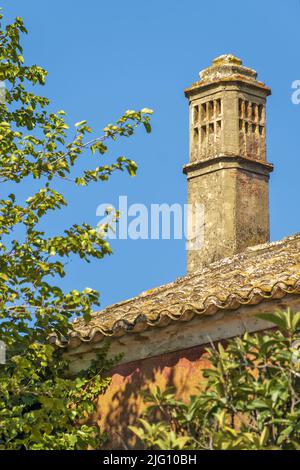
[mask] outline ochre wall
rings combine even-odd
[[[204,346],[192,348],[158,356],[118,366],[111,371],[112,379],[110,386],[104,395],[100,396],[98,404],[98,417],[101,428],[109,434],[110,438],[106,449],[126,449],[139,448],[139,444],[132,432],[128,430],[128,425],[136,424],[145,407],[141,392],[158,386],[163,390],[169,387],[174,387],[177,398],[187,399],[192,394],[203,384],[202,370],[208,367],[207,357]]]

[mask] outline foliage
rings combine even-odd
[[[137,167],[135,161],[121,155],[111,163],[102,161],[108,150],[108,144],[118,138],[131,136],[141,124],[149,134],[151,110],[146,108],[140,111],[129,110],[114,124],[107,125],[100,136],[87,138],[93,132],[86,121],[78,122],[73,130],[68,128],[64,111],[50,112],[48,99],[33,92],[35,85],[44,85],[47,72],[37,65],[25,65],[20,42],[21,33],[27,33],[22,19],[18,18],[11,24],[3,26],[1,14],[0,39],[0,80],[5,81],[5,97],[0,104],[0,181],[2,185],[0,205],[0,338],[7,345],[7,365],[0,365],[0,449],[80,449],[99,445],[103,439],[96,425],[88,425],[84,418],[95,410],[95,398],[109,384],[102,372],[110,366],[103,351],[96,365],[74,380],[67,377],[68,366],[61,352],[48,343],[48,336],[54,332],[59,339],[64,339],[72,327],[71,320],[76,316],[83,316],[88,321],[92,311],[99,303],[99,293],[90,288],[66,293],[59,286],[59,279],[65,277],[65,263],[70,256],[77,256],[88,263],[91,259],[100,259],[111,252],[111,248],[101,233],[88,224],[74,225],[51,237],[42,229],[49,213],[63,208],[68,204],[63,195],[54,188],[59,179],[79,187],[106,180],[116,171],[127,170],[130,175],[135,175]],[[26,179],[28,188],[38,183],[38,190],[24,201],[17,190]],[[92,167],[81,171],[79,162],[83,160]],[[96,158],[101,163],[92,163]],[[104,233],[109,229],[105,226]]]
[[[279,329],[257,334],[245,334],[229,341],[225,348],[220,342],[217,347],[207,348],[208,360],[211,366],[204,371],[205,383],[196,396],[192,396],[187,403],[180,401],[168,390],[164,392],[158,389],[146,399],[151,403],[147,410],[148,419],[141,421],[141,426],[131,427],[132,431],[140,438],[146,447],[151,448],[165,449],[258,450],[270,449],[277,450],[300,450],[300,355],[298,349],[300,342],[300,312],[296,313],[289,311],[270,314],[260,314],[259,317],[274,323]],[[149,417],[159,416],[153,424],[149,424]]]

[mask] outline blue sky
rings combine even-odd
[[[75,190],[64,183],[57,186],[69,197],[69,207],[49,221],[49,230],[62,229],[75,222],[86,221],[93,225],[97,224],[96,207],[103,202],[117,204],[119,195],[128,195],[128,203],[186,203],[186,179],[182,172],[182,165],[188,161],[188,106],[182,90],[198,79],[198,71],[209,65],[214,57],[224,53],[233,53],[242,59],[244,64],[257,70],[259,78],[272,88],[273,93],[268,102],[267,119],[267,140],[268,158],[275,166],[270,185],[271,240],[276,240],[300,230],[299,181],[300,177],[299,138],[300,105],[291,104],[292,82],[300,79],[299,42],[300,5],[298,0],[283,1],[275,0],[243,2],[235,0],[205,2],[193,0],[104,1],[98,0],[75,1],[67,0],[15,0],[1,1],[7,21],[16,16],[23,17],[30,34],[23,41],[25,58],[28,63],[37,63],[47,69],[49,74],[43,93],[50,98],[52,110],[65,109],[70,124],[86,118],[96,130],[118,118],[127,109],[149,107],[154,110],[152,135],[141,132],[127,142],[122,141],[113,147],[112,155],[126,154],[138,163],[139,169],[135,179],[121,173],[107,182]],[[101,291],[102,306],[134,296],[145,290],[171,281],[186,273],[185,242],[180,240],[119,240],[112,242],[114,255],[88,265],[74,259],[68,265],[68,277],[63,282],[65,289],[91,287]],[[24,192],[30,194],[32,187],[30,183],[23,187]]]

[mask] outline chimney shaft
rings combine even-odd
[[[268,188],[269,174],[274,167],[266,161],[266,147],[265,114],[266,98],[272,91],[262,83],[256,80],[256,71],[243,66],[241,60],[231,55],[224,55],[215,59],[212,65],[200,73],[200,80],[184,91],[189,101],[190,115],[190,162],[183,168],[188,180],[188,201],[194,212],[199,205],[203,208],[203,241],[200,247],[195,241],[197,233],[190,239],[188,247],[188,272],[193,272],[214,261],[243,251],[246,247],[269,241],[269,203]]]

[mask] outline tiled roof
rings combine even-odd
[[[93,314],[91,321],[87,323],[81,318],[74,321],[74,330],[70,335],[68,344],[69,348],[75,348],[83,342],[97,342],[108,336],[121,336],[130,332],[142,331],[148,328],[163,327],[174,321],[189,321],[196,315],[212,315],[219,310],[231,310],[245,304],[254,305],[263,301],[281,298],[288,294],[300,294],[300,233],[279,241],[248,248],[242,253],[220,260],[201,270],[187,276],[180,278],[169,284],[152,289],[142,293],[136,297],[113,305]]]

